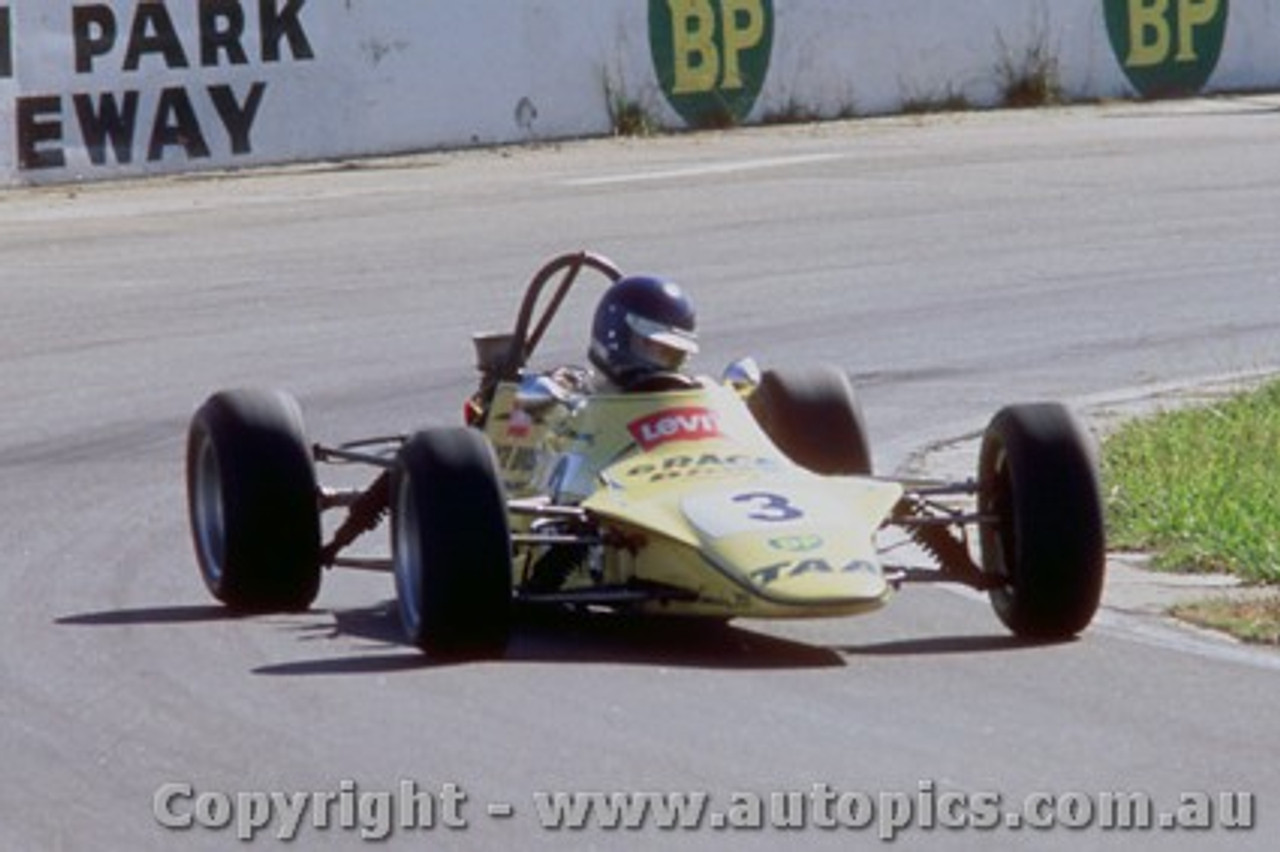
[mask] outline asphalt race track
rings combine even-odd
[[[978,427],[1003,403],[1048,398],[1076,401],[1125,388],[1280,365],[1280,101],[1246,98],[1056,111],[935,117],[477,152],[339,167],[0,194],[0,796],[0,849],[238,849],[237,828],[269,848],[289,828],[283,803],[308,805],[294,820],[302,849],[363,847],[441,849],[875,848],[889,834],[905,849],[1274,849],[1280,800],[1280,659],[1110,609],[1078,642],[1036,647],[1011,641],[983,599],[942,589],[907,589],[888,609],[862,619],[734,624],[721,630],[595,618],[525,620],[504,662],[434,666],[400,643],[389,577],[332,573],[308,614],[230,618],[208,598],[195,570],[183,504],[182,457],[186,419],[210,391],[240,385],[280,386],[299,395],[314,439],[335,440],[455,421],[472,383],[470,332],[510,326],[523,283],[545,257],[580,246],[682,281],[699,305],[707,373],[748,352],[765,365],[834,361],[856,375],[880,470],[890,471],[921,446]],[[548,794],[590,792],[706,794],[719,815],[698,829],[554,830],[540,824]],[[1107,830],[1102,816],[1117,794],[1145,796],[1166,827]],[[548,355],[582,360],[590,305],[579,303]],[[1218,794],[1249,793],[1253,830],[1196,829],[1243,816]],[[751,795],[765,804],[752,829]]]

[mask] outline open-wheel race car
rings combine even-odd
[[[475,336],[480,386],[466,404],[466,424],[330,445],[309,443],[297,401],[281,391],[233,390],[213,394],[190,423],[186,458],[189,514],[200,571],[211,594],[231,608],[252,612],[301,610],[311,606],[326,568],[343,567],[393,572],[399,612],[409,641],[429,653],[453,657],[499,656],[507,645],[517,604],[545,604],[719,619],[854,615],[878,609],[904,583],[947,580],[986,591],[1001,621],[1018,637],[1068,639],[1088,626],[1099,604],[1106,557],[1096,460],[1089,438],[1066,408],[1054,403],[1009,406],[996,414],[983,434],[975,478],[957,482],[874,476],[863,415],[843,369],[761,370],[750,358],[730,364],[720,379],[660,371],[631,388],[595,387],[582,368],[531,369],[530,359],[576,282],[594,276],[612,287],[624,277],[613,263],[594,253],[560,255],[542,266],[527,287],[513,331]],[[367,464],[373,478],[363,489],[321,487],[318,467]],[[349,546],[390,518],[390,557],[353,556]],[[890,565],[904,540],[921,566]]]

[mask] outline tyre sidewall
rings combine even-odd
[[[823,475],[872,475],[871,453],[864,418],[851,383],[845,371],[835,366],[821,365],[804,369],[765,370],[758,387],[748,399],[748,406],[762,429],[780,451],[799,466]]]
[[[1069,638],[1085,628],[1092,619],[1100,602],[1105,565],[1105,537],[1096,462],[1090,443],[1073,415],[1057,404],[1039,404],[1006,408],[994,418],[985,435],[979,461],[980,512],[997,516],[995,524],[984,524],[980,535],[984,570],[1006,581],[991,592],[991,601],[1000,619],[1017,635],[1039,638]]]
[[[201,576],[212,595],[232,607],[249,611],[306,609],[314,599],[320,586],[320,531],[315,472],[298,405],[292,397],[276,391],[238,390],[216,393],[194,415],[189,432],[187,451],[188,508]],[[216,491],[221,507],[221,565],[215,565],[208,536],[218,533],[202,528],[201,500],[210,498],[203,476],[217,476]]]
[[[475,430],[460,428],[419,431],[400,451],[392,486],[392,550],[401,619],[410,642],[430,654],[454,657],[499,656],[508,641],[511,603],[511,550],[506,504],[493,455],[486,439]]]

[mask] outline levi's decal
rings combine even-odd
[[[631,422],[627,427],[643,450],[649,451],[669,441],[692,441],[720,437],[721,433],[718,417],[713,411],[702,407],[682,407],[663,410]]]

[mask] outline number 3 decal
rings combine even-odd
[[[747,514],[748,519],[767,522],[783,522],[797,519],[804,516],[804,512],[792,504],[786,496],[765,492],[753,492],[733,496],[733,502],[749,504],[754,511]]]

